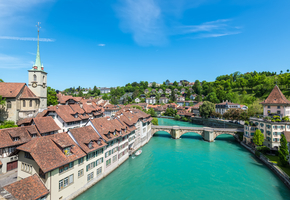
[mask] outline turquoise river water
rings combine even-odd
[[[268,200],[290,199],[290,192],[284,184],[265,166],[260,162],[229,135],[222,135],[217,137],[215,142],[211,143],[205,142],[198,134],[192,133],[188,133],[184,135],[178,140],[171,139],[170,135],[165,132],[158,132],[152,138],[149,143],[142,148],[142,154],[134,159],[131,157],[118,168],[105,178],[75,199],[78,200],[90,200],[94,199],[99,200],[139,200],[158,199],[162,200],[193,199],[219,199],[226,200],[235,199],[239,200],[244,199],[255,199]],[[199,126],[193,124],[166,119],[159,118],[159,125]]]

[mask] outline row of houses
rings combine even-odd
[[[151,137],[151,122],[152,118],[148,114],[136,109],[121,109],[111,118],[104,117],[89,119],[83,127],[70,129],[66,132],[50,129],[52,122],[54,127],[58,127],[51,116],[43,117],[32,119],[33,123],[29,125],[15,128],[0,130],[0,137],[3,138],[0,142],[1,158],[6,157],[10,159],[17,156],[17,182],[4,187],[7,193],[18,199],[62,199],[73,198],[106,176],[126,160],[132,152],[136,150],[148,142]],[[49,134],[42,133],[45,129]],[[39,120],[42,122],[39,126]]]

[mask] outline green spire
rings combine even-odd
[[[35,67],[36,65],[37,69],[34,70],[43,70],[41,69],[42,67],[40,58],[39,43],[39,29],[38,32],[38,36],[37,51],[36,60],[34,66]]]

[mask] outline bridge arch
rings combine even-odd
[[[218,136],[223,135],[231,135],[235,138],[236,137],[236,133],[232,132],[215,132],[214,137],[214,141]]]

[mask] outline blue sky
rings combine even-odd
[[[0,2],[0,77],[6,82],[28,82],[27,70],[31,68],[35,60],[37,30],[36,26],[37,22],[41,22],[40,36],[41,40],[40,46],[41,60],[48,75],[48,85],[60,90],[73,86],[91,87],[95,85],[102,87],[122,86],[129,82],[140,81],[155,81],[161,83],[167,79],[171,81],[185,79],[190,81],[201,80],[212,81],[219,75],[232,73],[236,71],[244,72],[253,71],[277,71],[290,69],[290,1],[257,0],[114,0],[83,1],[79,0],[11,0]]]

